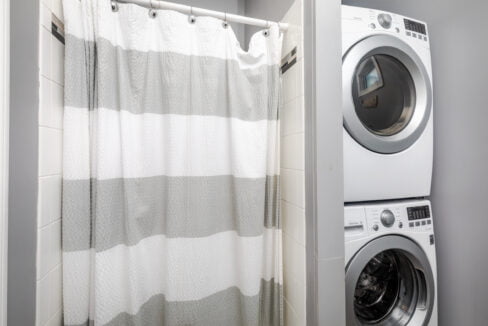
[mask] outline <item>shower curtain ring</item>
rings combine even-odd
[[[118,12],[119,8],[117,1],[113,0],[111,0],[111,6],[112,12]]]
[[[263,32],[263,34],[266,38],[269,34],[269,30],[270,26],[269,21],[266,21],[266,28]]]
[[[225,11],[224,16],[224,20],[222,24],[224,28],[227,28],[228,27],[227,14]]]
[[[153,7],[153,0],[149,0],[149,2],[150,8],[148,13],[150,18],[156,18],[157,14],[157,12]]]
[[[192,24],[195,23],[196,19],[194,15],[193,14],[193,8],[191,5],[190,10],[189,22]]]

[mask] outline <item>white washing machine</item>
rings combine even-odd
[[[428,200],[410,201],[376,203],[364,205],[346,205],[345,212],[346,299],[347,326],[407,326],[438,326],[437,307],[437,276],[434,231],[430,204]]]
[[[343,122],[345,202],[422,197],[430,195],[433,156],[432,73],[428,31],[425,23],[399,15],[382,11],[358,7],[342,6],[343,78]]]

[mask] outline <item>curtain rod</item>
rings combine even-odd
[[[130,3],[145,7],[149,9],[163,9],[176,11],[190,15],[207,16],[221,19],[227,22],[232,22],[256,26],[263,28],[268,28],[273,24],[277,24],[282,32],[287,32],[289,25],[285,23],[280,23],[242,16],[238,15],[221,12],[200,8],[193,7],[165,1],[155,0],[112,0],[112,4],[119,3]]]

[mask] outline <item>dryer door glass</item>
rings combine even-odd
[[[378,135],[385,136],[390,136],[399,132],[405,128],[411,120],[415,107],[415,86],[412,78],[408,70],[400,61],[389,55],[377,54],[362,59],[356,70],[355,77],[352,87],[352,93],[356,113],[362,124],[372,132]]]
[[[362,146],[377,153],[390,154],[401,152],[414,144],[423,134],[430,120],[432,105],[432,89],[429,74],[429,66],[424,63],[416,51],[409,45],[398,38],[388,35],[375,35],[363,39],[351,46],[343,57],[342,74],[344,127],[351,137]]]

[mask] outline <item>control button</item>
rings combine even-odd
[[[414,222],[410,222],[409,225],[409,227],[414,227]]]
[[[388,14],[383,13],[378,15],[378,22],[383,28],[388,29],[391,27],[392,19],[392,17]]]
[[[430,241],[430,244],[433,245],[434,245],[435,241],[434,236],[432,233],[429,237]]]
[[[375,29],[376,29],[376,25],[373,23],[372,23],[368,25],[370,27],[368,28]]]
[[[399,222],[398,226],[399,228],[403,228],[403,223],[401,222]]]
[[[427,220],[427,224],[430,225],[431,224],[431,220]]]
[[[374,231],[378,231],[379,229],[379,227],[376,223],[374,226],[373,224],[373,229]]]
[[[398,33],[400,33],[400,29],[397,27],[396,26],[395,31]]]
[[[424,41],[427,41],[428,40],[426,35],[425,37],[424,35]]]
[[[421,223],[422,225],[426,225],[426,221],[422,221]]]
[[[382,211],[380,218],[382,223],[385,227],[390,227],[394,224],[395,220],[395,217],[391,210],[387,209]]]
[[[413,33],[412,32],[412,37],[417,38],[417,34]]]
[[[416,221],[418,222],[415,222],[415,226],[420,226],[420,222]]]
[[[411,36],[411,32],[407,31],[406,34],[407,36]]]

